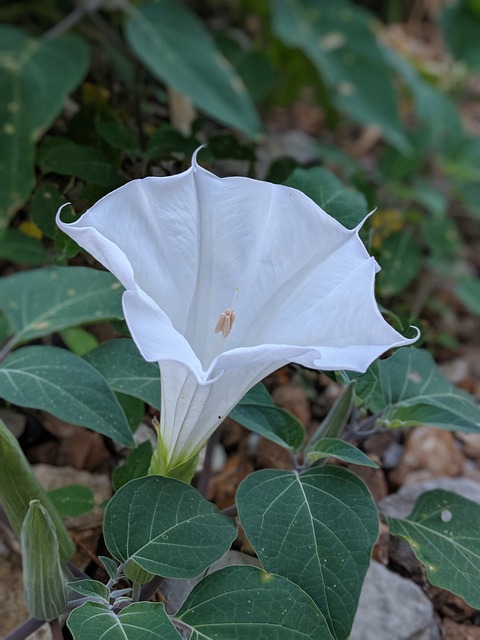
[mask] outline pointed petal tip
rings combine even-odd
[[[352,229],[352,231],[358,235],[363,226],[368,219],[377,211],[377,207],[373,209],[368,213],[366,215],[359,223],[357,226]]]
[[[196,171],[199,166],[197,162],[197,158],[198,154],[202,149],[207,147],[207,145],[206,144],[202,144],[195,150],[192,156],[192,167],[193,171]]]

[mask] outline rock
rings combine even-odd
[[[281,407],[284,408],[297,417],[300,422],[306,427],[308,427],[311,421],[311,411],[310,404],[304,390],[300,387],[292,383],[287,383],[276,388],[272,393],[272,397],[276,404]]]
[[[399,466],[389,476],[391,483],[397,486],[401,486],[409,480],[414,482],[423,481],[431,477],[453,477],[460,474],[463,463],[463,456],[456,443],[455,438],[451,432],[445,430],[428,427],[419,427],[410,431],[406,443],[404,452]],[[411,473],[421,471],[421,475],[411,475]]]
[[[49,624],[45,623],[38,629],[32,634],[27,637],[26,640],[53,640],[52,632]]]
[[[440,634],[434,618],[434,610],[429,600],[415,583],[399,576],[373,560],[363,585],[358,608],[349,640],[440,640]]]
[[[442,627],[443,627],[443,640],[480,640],[480,628],[472,625],[459,624],[449,619],[444,619]]]
[[[400,518],[408,516],[411,512],[417,499],[422,493],[436,489],[441,489],[455,493],[475,502],[480,504],[480,483],[466,478],[437,478],[419,484],[405,485],[397,492],[388,496],[379,502],[379,509],[388,516]]]
[[[461,442],[463,451],[466,456],[480,462],[480,434],[467,433],[457,432],[457,437]]]

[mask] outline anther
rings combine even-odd
[[[214,330],[216,334],[217,333],[221,332],[223,337],[226,338],[230,333],[234,323],[235,319],[235,313],[233,309],[227,308],[224,313],[221,313]]]

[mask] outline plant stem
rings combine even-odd
[[[56,619],[49,622],[50,627],[53,640],[63,640],[63,635],[58,619]]]
[[[24,640],[45,623],[41,620],[33,617],[27,620],[5,637],[4,640]]]

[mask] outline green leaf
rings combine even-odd
[[[104,379],[95,369],[81,358],[64,349],[46,346],[28,346],[15,351],[4,360],[0,369],[0,396],[16,405],[48,411],[62,420],[75,424],[84,426],[112,438],[118,442],[127,446],[133,446],[133,438],[124,414],[117,400]]]
[[[14,345],[67,328],[89,322],[96,322],[107,319],[124,317],[121,305],[122,288],[116,279],[109,273],[84,267],[51,267],[17,273],[0,280],[0,308],[7,318],[15,337]]]
[[[138,478],[147,476],[152,456],[152,444],[147,440],[136,447],[128,456],[124,464],[116,468],[113,474],[112,480],[115,491],[117,491],[125,484],[129,481]]]
[[[274,405],[270,395],[262,385],[257,385],[246,394],[229,415],[235,421],[252,431],[287,449],[298,451],[303,443],[305,435],[304,427],[294,416],[287,411]]]
[[[421,251],[414,237],[413,229],[409,228],[399,232],[392,233],[382,244],[380,251],[380,255],[378,260],[382,269],[377,277],[377,283],[380,293],[384,296],[392,296],[398,294],[406,288],[419,273],[421,265]]]
[[[79,144],[67,138],[56,136],[45,139],[40,145],[38,151],[38,163],[43,173],[53,173],[78,177],[86,182],[108,187],[119,186],[122,180],[116,168],[109,157],[96,147]]]
[[[422,424],[444,428],[454,431],[458,430],[475,433],[480,433],[480,409],[473,397],[451,384],[435,363],[431,355],[426,351],[413,348],[401,348],[392,356],[385,360],[378,360],[362,375],[348,374],[357,379],[356,394],[373,413],[381,413],[380,423],[389,427],[404,427]]]
[[[350,188],[345,187],[335,175],[324,169],[316,167],[310,169],[296,168],[284,183],[287,186],[299,189],[337,220],[349,229],[355,228],[366,218],[368,211],[366,199],[361,193]]]
[[[133,396],[142,400],[156,409],[160,409],[161,394],[160,389],[160,371],[157,363],[146,362],[140,354],[136,346],[132,340],[124,338],[107,341],[86,355],[85,359],[101,373],[114,391]]]
[[[232,566],[217,571],[207,576],[197,584],[176,616],[194,629],[189,640],[281,640],[334,640],[326,624],[325,618],[308,595],[294,583],[281,576],[267,573],[253,566]]]
[[[95,505],[94,495],[91,489],[83,485],[73,484],[47,492],[50,498],[61,517],[75,517],[91,511]]]
[[[412,512],[407,518],[401,519],[388,517],[388,524],[391,534],[406,540],[411,546],[416,556],[425,566],[430,583],[461,596],[470,606],[480,609],[480,505],[453,493],[441,490],[434,490],[422,494],[418,499]]]
[[[478,315],[480,315],[480,278],[464,277],[457,284],[455,290],[459,298],[469,311]]]
[[[234,521],[226,517],[212,504],[204,499],[196,489],[177,480],[160,476],[151,476],[131,481],[122,487],[110,501],[106,508],[104,529],[105,543],[111,554],[121,562],[132,560],[146,571],[166,577],[179,578],[192,578],[197,576],[225,553],[236,536],[236,527]]]
[[[73,610],[67,620],[67,625],[75,640],[122,640],[176,640],[180,640],[181,636],[175,630],[166,613],[162,603],[146,602],[134,603],[124,608],[117,614],[105,604],[90,601]]]
[[[83,579],[77,580],[68,583],[68,588],[77,593],[90,598],[102,599],[108,603],[110,592],[106,585],[96,580],[90,579]]]
[[[348,0],[338,0],[334,3],[319,2],[315,0],[271,0],[273,30],[281,40],[290,46],[301,49],[317,69],[328,87],[331,98],[336,107],[361,124],[370,124],[380,128],[388,140],[400,149],[407,151],[410,147],[398,119],[395,92],[386,60],[371,28],[372,16]]]
[[[132,49],[153,75],[189,98],[203,111],[218,121],[231,126],[253,137],[261,131],[260,121],[250,97],[241,78],[216,46],[211,36],[198,18],[181,3],[176,0],[162,0],[161,3],[151,2],[133,12],[126,25],[125,34]]]
[[[143,401],[133,396],[120,393],[114,393],[127,419],[131,432],[135,433],[139,427],[143,419],[145,412],[145,406]]]
[[[117,575],[117,563],[111,558],[103,555],[99,555],[98,558],[103,565],[108,574],[111,579],[116,579]]]
[[[53,239],[58,232],[58,228],[55,221],[55,216],[58,209],[66,203],[66,199],[60,192],[57,185],[53,183],[44,181],[40,184],[31,201],[31,206],[30,213],[32,220],[47,237]],[[65,215],[61,216],[65,221]]]
[[[7,260],[16,264],[23,264],[35,266],[43,265],[47,260],[48,255],[42,242],[36,238],[30,237],[17,229],[7,229],[4,234],[0,238],[0,259]]]
[[[441,15],[441,19],[440,23],[446,43],[455,57],[463,61],[472,68],[477,69],[480,67],[480,45],[478,39],[478,35],[480,27],[480,14],[478,10],[478,5],[473,1],[461,0],[449,6],[444,6]]]
[[[94,349],[98,346],[98,341],[93,334],[80,327],[70,327],[60,331],[59,333],[63,342],[68,349],[77,355],[83,356]]]
[[[53,121],[63,108],[65,98],[80,82],[87,70],[88,51],[84,41],[70,35],[52,39],[33,39],[20,29],[12,26],[0,25],[0,120],[2,124],[0,131],[0,230],[6,227],[9,216],[17,210],[28,197],[34,185],[34,143]]]
[[[356,447],[348,442],[333,438],[323,438],[310,448],[306,456],[308,460],[315,461],[331,457],[353,464],[375,468],[378,468],[378,465]]]
[[[253,473],[242,482],[237,492],[237,503],[240,520],[244,530],[266,570],[285,576],[303,588],[313,599],[325,616],[332,635],[340,640],[348,637],[357,606],[361,588],[370,560],[371,552],[378,533],[378,514],[368,489],[358,477],[339,467],[313,468],[302,474],[280,470],[264,470]]]

